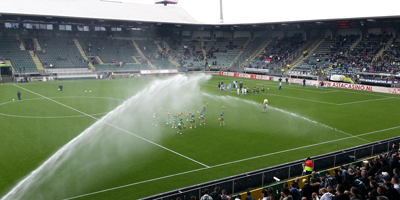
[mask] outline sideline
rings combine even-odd
[[[271,153],[266,154],[252,157],[234,161],[229,162],[211,166],[207,168],[201,168],[184,172],[182,172],[157,178],[147,180],[133,183],[116,187],[111,188],[81,195],[67,198],[63,200],[65,200],[76,199],[82,197],[88,196],[105,192],[122,188],[140,184],[143,183],[150,182],[163,179],[181,175],[213,168],[222,166],[236,163],[250,160],[258,158],[265,157],[273,155],[292,151],[307,148],[324,144],[331,143],[335,142],[349,139],[372,134],[381,132],[400,128],[400,126],[396,126],[398,127],[393,127],[385,129],[370,132],[361,134],[338,139],[309,145],[303,146]]]

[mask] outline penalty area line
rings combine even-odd
[[[209,166],[191,158],[161,145],[152,141],[135,134],[130,132],[126,130],[109,123],[101,119],[95,117],[82,111],[78,110],[74,108],[59,102],[49,98],[42,95],[29,90],[20,86],[13,84],[14,86],[24,90],[41,97],[45,99],[49,100],[60,105],[75,111],[98,121],[104,122],[103,123],[121,131],[136,137],[145,141],[175,154],[182,157],[201,165],[207,168],[209,168]]]
[[[88,196],[105,192],[122,188],[140,184],[154,181],[172,177],[182,175],[213,168],[241,162],[259,158],[278,154],[292,151],[316,146],[324,144],[331,143],[339,141],[358,137],[386,131],[400,128],[400,126],[395,126],[397,127],[393,127],[385,129],[370,132],[357,135],[355,135],[347,137],[329,141],[307,145],[285,150],[280,151],[266,154],[247,158],[238,160],[210,166],[206,168],[201,168],[184,172],[174,174],[161,177],[147,180],[133,183],[116,187],[111,188],[90,193],[84,194],[78,196],[70,197],[63,200],[67,200],[74,199],[78,198]]]

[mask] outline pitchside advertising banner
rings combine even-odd
[[[140,70],[140,73],[143,74],[158,74],[162,73],[160,74],[165,73],[176,73],[179,71],[175,69],[166,69],[164,70]]]
[[[271,77],[269,76],[262,75],[246,74],[241,73],[227,72],[219,72],[219,75],[228,76],[244,78],[258,79],[261,80],[271,80]]]
[[[324,81],[324,86],[327,87],[341,88],[348,89],[364,91],[376,92],[385,93],[396,94],[400,95],[400,89],[375,86],[371,86],[354,84],[344,83],[334,82]],[[278,81],[280,77],[275,77],[259,75],[248,74],[229,72],[219,72],[219,75],[246,78],[265,80]],[[307,80],[305,85],[310,85],[315,86],[320,85],[321,81],[313,81]],[[288,82],[302,85],[303,84],[302,79],[294,79],[290,78]],[[282,81],[284,82],[285,80],[283,77]]]

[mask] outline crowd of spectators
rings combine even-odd
[[[394,36],[391,34],[382,33],[384,34],[369,34],[360,41],[360,43],[353,48],[343,49],[338,53],[331,56],[332,63],[337,61],[337,65],[333,66],[333,68],[337,68],[346,72],[346,73],[351,72],[357,71],[370,72],[389,72],[391,69],[387,62],[385,66],[383,61],[392,61],[388,57],[382,56],[374,60],[374,58],[379,51],[386,46],[386,43]]]
[[[393,143],[391,151],[386,154],[378,155],[371,161],[364,161],[366,167],[361,167],[354,165],[347,166],[342,166],[338,169],[335,169],[333,175],[328,171],[323,176],[313,171],[309,180],[297,178],[289,185],[286,181],[280,193],[276,195],[272,187],[261,191],[262,200],[351,200],[400,200],[400,186],[399,182],[400,174],[400,162],[399,147],[397,143]],[[203,195],[199,200],[231,200],[234,196],[228,196],[226,190],[220,191],[220,187],[215,187],[213,192],[210,193],[207,188],[203,191]],[[245,200],[255,200],[248,191]],[[242,199],[241,195],[236,195],[236,200]],[[197,196],[192,196],[190,200],[196,200]],[[177,200],[181,200],[178,196]]]
[[[256,58],[254,58],[262,61],[266,59],[271,59],[270,62],[272,64],[287,60],[295,51],[299,50],[302,45],[305,44],[305,41],[302,34],[296,34],[291,37],[279,38],[278,38],[272,48],[273,49],[267,49],[267,46]]]

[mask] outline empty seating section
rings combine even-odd
[[[192,41],[186,40],[182,41],[172,40],[168,40],[167,43],[169,45],[170,49],[169,53],[173,58],[176,61],[181,65],[179,66],[184,66],[188,68],[203,68],[205,65],[204,61],[204,57],[201,46],[201,42],[197,40],[190,40]]]
[[[283,62],[288,59],[294,53],[300,49],[305,42],[302,34],[296,34],[291,37],[281,38],[275,38],[273,42],[272,42],[255,58],[252,61],[254,67],[260,67],[265,65],[265,59],[269,58],[271,64]]]
[[[34,62],[28,50],[21,50],[20,47],[20,42],[24,42],[24,39],[20,39],[20,41],[19,42],[15,36],[3,36],[1,37],[0,38],[0,56],[7,60],[10,60],[13,67],[16,73],[25,73],[38,72],[38,71]]]
[[[327,39],[316,48],[312,53],[312,55],[310,55],[301,63],[295,67],[292,71],[296,72],[297,71],[303,73],[319,73],[323,71],[325,73],[328,68],[332,66],[337,60],[337,58],[346,54],[346,52],[350,47],[360,36],[358,35],[348,35],[344,36],[340,35],[333,39]],[[335,73],[334,69],[331,73]]]
[[[363,37],[361,41],[353,48],[348,50],[347,54],[341,55],[339,54],[333,57],[337,59],[337,64],[332,71],[332,73],[349,74],[355,73],[355,72],[364,70],[369,71],[369,65],[372,64],[373,60],[376,55],[385,45],[389,40],[391,36],[379,34],[379,35],[370,34],[369,36]],[[376,67],[379,68],[379,66]]]
[[[149,61],[158,69],[170,69],[175,68],[172,64],[168,59],[168,55],[166,51],[161,44],[163,50],[158,49],[158,47],[153,40],[135,40],[136,44],[138,45],[140,49]]]
[[[111,63],[116,65],[120,62],[127,63],[137,63],[131,56],[137,56],[139,55],[136,50],[131,40],[118,40],[100,37],[81,37],[77,38],[82,48],[85,52],[86,56],[90,57],[93,56],[98,56],[105,65],[107,65]]]
[[[210,67],[227,68],[230,64],[232,62],[242,49],[244,45],[249,38],[243,37],[238,37],[231,41],[229,40],[221,40],[205,42],[205,47],[208,65],[208,67]]]
[[[44,68],[89,68],[87,61],[84,60],[74,42],[72,36],[71,38],[63,36],[64,37],[41,37],[37,38],[38,41],[42,50],[37,52],[37,56],[38,56]]]

